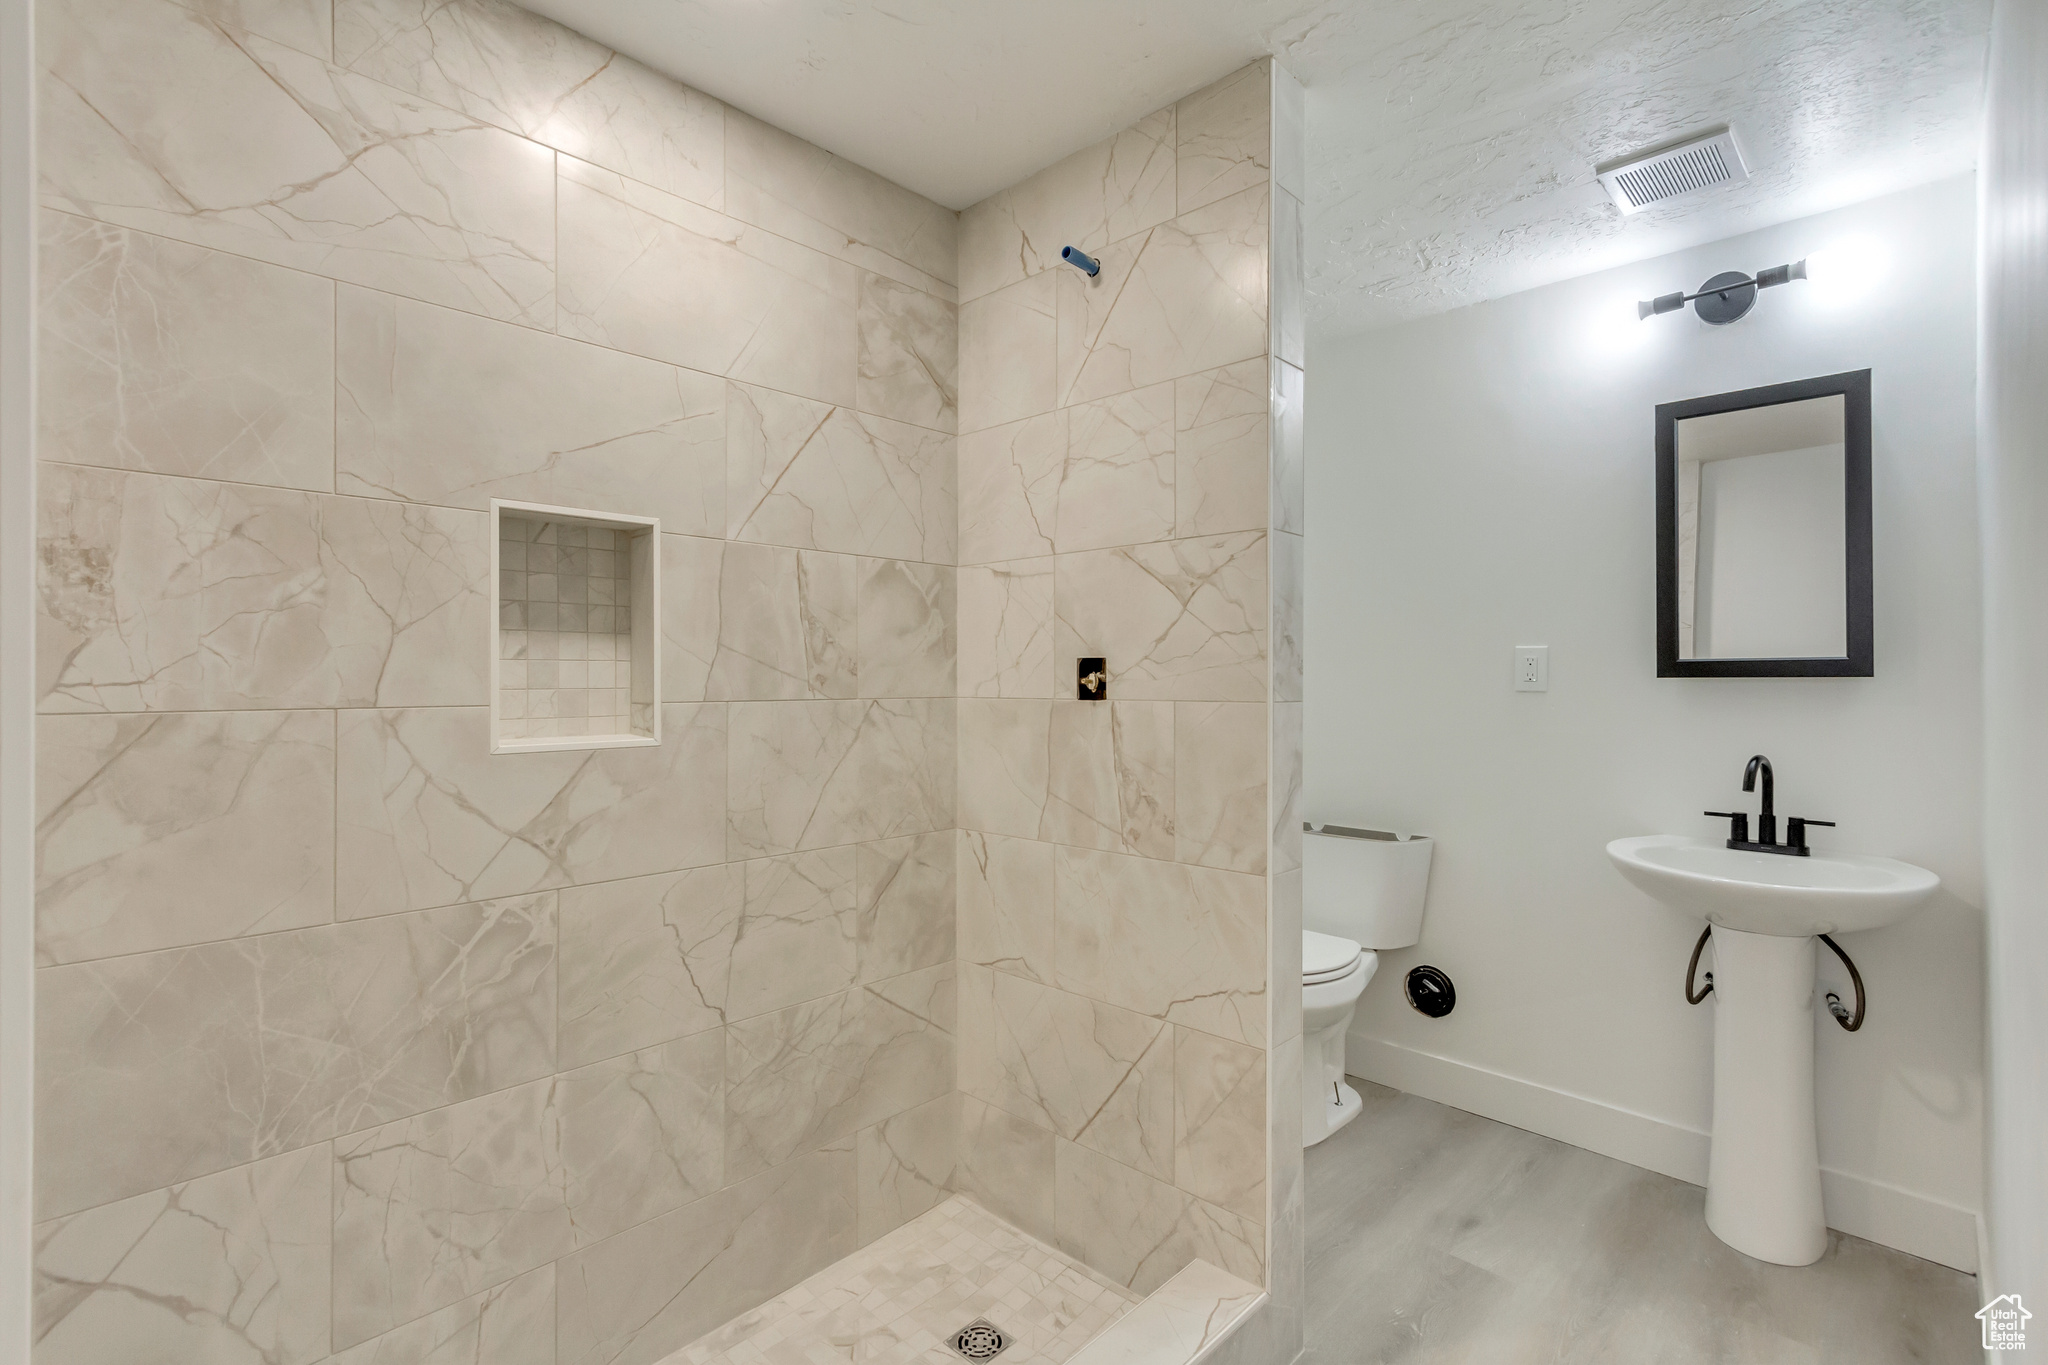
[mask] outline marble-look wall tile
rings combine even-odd
[[[744,899],[744,864],[722,864],[679,872],[568,888],[560,892],[560,1064],[567,1068],[715,1028],[726,1021],[729,972]]]
[[[1047,700],[1011,700],[963,699],[959,704],[959,816],[961,828],[1031,838],[1038,838],[1048,799],[1051,702]]]
[[[1268,192],[1263,183],[1184,214],[1145,233],[1105,247],[1100,274],[1092,278],[1072,270],[1042,277],[1055,281],[1058,289],[1058,401],[1065,404],[1111,395],[1263,355],[1267,348],[1267,298]],[[963,367],[973,354],[963,349]]]
[[[348,685],[344,694],[380,706],[460,705],[483,701],[488,695],[489,616],[495,605],[489,582],[490,520],[486,513],[368,499],[319,498],[322,574],[329,602],[351,627],[364,646],[335,647],[353,673],[375,670],[374,681]]]
[[[973,432],[1051,411],[1056,407],[1062,330],[1059,317],[1059,279],[1051,273],[1041,273],[962,304],[959,317],[960,375],[959,431]]]
[[[734,703],[728,778],[728,856],[738,858],[895,837],[951,827],[954,817],[954,734],[952,701],[910,699],[893,701]]]
[[[1277,701],[1300,702],[1303,697],[1303,583],[1305,571],[1305,537],[1277,532],[1271,538],[1272,649],[1272,697]]]
[[[952,699],[910,699],[875,700],[867,703],[857,743],[857,763],[850,783],[843,774],[831,786],[849,785],[864,796],[855,809],[855,834],[861,840],[879,840],[954,828],[957,820],[957,753],[956,702]]]
[[[1054,847],[1038,840],[962,831],[959,837],[958,878],[958,950],[961,961],[1045,983],[1054,980],[1056,933],[1054,914]]]
[[[229,31],[259,35],[324,60],[331,59],[332,0],[183,0],[186,6]]]
[[[856,1156],[850,1141],[808,1154],[563,1258],[557,1267],[557,1360],[560,1365],[652,1365],[733,1316],[768,1299],[856,1249]]]
[[[854,755],[866,707],[862,702],[818,701],[814,702],[736,703],[731,707],[727,778],[726,857],[735,859],[850,843],[858,839],[858,805],[864,795],[852,779],[859,767]]]
[[[1059,556],[1057,566],[1055,660],[1100,655],[1108,660],[1111,695],[1128,699],[1263,700],[1266,695],[1265,632],[1267,609],[1266,537],[1256,532],[1226,535]]]
[[[554,154],[544,147],[254,35],[236,34],[169,0],[61,0],[38,15],[41,172],[45,205],[200,245],[528,325],[552,327],[554,310]]]
[[[39,482],[38,674],[45,711],[134,711],[482,702],[486,691],[488,527],[483,515],[213,482],[47,464]]]
[[[859,844],[856,857],[859,981],[870,983],[953,961],[956,948],[956,831],[946,829],[905,838]]]
[[[283,712],[41,717],[37,727],[36,770],[37,960],[44,966],[325,923],[332,918],[334,721],[326,712]]]
[[[721,624],[722,572],[726,541],[668,534],[662,542],[662,683],[666,701],[702,701],[708,694],[710,673],[717,656]]]
[[[911,980],[860,987],[730,1025],[726,1031],[726,1175],[729,1181],[757,1174],[948,1092],[954,1085],[954,1040],[939,1021],[897,1001],[921,1007],[940,986],[950,995],[954,971],[949,964],[916,974]]]
[[[729,543],[724,548],[721,570],[716,583],[718,642],[705,685],[712,700],[751,700],[853,697],[859,689],[856,621],[859,563],[854,557],[755,544]],[[703,591],[706,584],[678,584],[687,597]],[[688,600],[673,604],[686,614],[694,610]]]
[[[724,527],[725,388],[717,379],[653,361],[366,290],[342,287],[337,311],[337,466],[340,491],[485,509],[493,497],[659,517],[666,532],[720,536]]]
[[[320,1144],[45,1223],[35,1229],[34,1275],[35,1359],[41,1365],[94,1365],[98,1362],[161,1362],[165,1365],[213,1365],[217,1362],[311,1365],[327,1358],[329,1329],[329,1148]]]
[[[962,1026],[959,1041],[959,1086],[962,1092],[1160,1179],[1173,1179],[1174,1073],[1172,1030],[1160,1021],[1004,973],[962,964],[960,980]]]
[[[1174,1182],[1182,1189],[1256,1224],[1265,1219],[1267,1096],[1265,1051],[1176,1026],[1174,1030]]]
[[[469,708],[344,712],[339,725],[337,914],[347,918],[721,862],[724,856],[725,707],[670,704],[665,709],[661,746],[490,756],[487,747],[488,712]]]
[[[963,1093],[959,1097],[961,1121],[955,1188],[977,1200],[994,1213],[1042,1239],[1052,1242],[1057,1236],[1055,1209],[1055,1150],[1057,1139],[1053,1133]]]
[[[1280,1103],[1270,1105],[1266,1143],[1268,1151],[1266,1284],[1283,1338],[1282,1351],[1297,1349],[1306,1302],[1305,1248],[1306,1198],[1300,1106]],[[1298,1035],[1275,1044],[1268,1056],[1271,1093],[1278,1097],[1300,1092],[1303,1057],[1302,1039]]]
[[[1305,208],[1291,193],[1276,192],[1272,199],[1271,298],[1273,352],[1281,361],[1296,366],[1305,366],[1306,297],[1304,228]]]
[[[1175,385],[1165,383],[1076,406],[1068,411],[1069,437],[1065,464],[1059,485],[1054,548],[1061,553],[1171,538],[1175,528]]]
[[[1091,850],[1061,847],[1056,859],[1057,981],[1066,990],[1253,1045],[1263,1045],[1266,1025],[1266,891],[1264,878]],[[1171,957],[1159,952],[1160,944],[1173,944]]]
[[[957,1033],[958,997],[956,962],[949,961],[933,968],[912,972],[867,984],[868,991],[894,1007],[908,1013],[949,1037]]]
[[[575,1245],[585,1246],[714,1192],[723,1185],[723,1039],[717,1032],[708,1032],[563,1073],[555,1078],[553,1102],[558,1116],[559,1158]]]
[[[856,397],[857,318],[860,271],[840,261],[691,202],[565,156],[561,161],[558,188],[558,325],[561,333],[701,371],[851,407]]]
[[[1190,537],[1264,528],[1268,521],[1268,364],[1257,358],[1176,381],[1176,535]]]
[[[888,698],[921,697],[953,697],[956,692],[957,621],[956,569],[914,561],[865,559],[859,562],[859,691],[862,696]]]
[[[859,307],[859,360],[857,403],[863,411],[949,433],[956,428],[958,400],[958,310],[955,304],[871,272],[862,279]]]
[[[354,1134],[334,1144],[334,1344],[344,1349],[552,1261],[572,1249],[574,1236],[560,1142],[563,1118],[554,1080],[543,1080]]]
[[[1305,406],[1305,375],[1301,369],[1281,361],[1273,361],[1271,432],[1272,436],[1271,487],[1272,528],[1298,535],[1305,531],[1305,495],[1303,457],[1303,422]]]
[[[1270,111],[1269,61],[1262,58],[1180,101],[1178,106],[1177,205],[1182,214],[1234,193],[1266,184],[1269,175]]]
[[[42,459],[321,491],[333,487],[333,283],[315,277],[47,210],[39,216],[38,453]]]
[[[38,1213],[57,1216],[547,1075],[555,1065],[555,907],[552,895],[463,906],[44,969],[38,989]]]
[[[1302,871],[1299,867],[1270,877],[1269,924],[1269,980],[1281,984],[1274,987],[1270,1012],[1274,1045],[1296,1036],[1302,1032],[1302,995],[1299,989],[1288,989],[1286,983],[1299,981],[1302,962]],[[1275,1093],[1289,1093],[1278,1088]]]
[[[552,1263],[519,1276],[333,1356],[330,1365],[490,1365],[555,1365],[555,1272]]]
[[[1154,858],[1173,858],[1176,840],[1175,716],[1173,703],[1137,701],[1086,702],[1055,701],[1052,709],[1048,798],[1039,837],[1066,844],[1141,854]]]
[[[859,974],[855,847],[843,846],[818,851],[740,863],[743,882],[742,910],[732,953],[726,1013],[731,1020],[749,1019],[801,1002],[841,992],[856,982]]]
[[[1269,811],[1271,862],[1273,872],[1282,873],[1301,867],[1303,838],[1301,807],[1303,780],[1303,708],[1300,702],[1274,702],[1270,708],[1270,797],[1266,803]]]
[[[730,422],[727,447],[728,529],[732,539],[946,564],[954,559],[956,502],[953,438],[922,428],[762,388],[732,383],[728,391]]]
[[[958,571],[958,693],[964,697],[1051,697],[1055,691],[1053,648],[1055,560],[1045,557],[1004,563],[965,566]]]
[[[717,209],[724,198],[723,108],[719,102],[552,22],[501,0],[334,0],[334,61],[362,74],[612,171]]]
[[[943,1202],[951,1193],[959,1143],[959,1096],[950,1093],[861,1130],[856,1137],[858,1242],[864,1245]]]
[[[1263,1226],[1203,1201],[1167,1183],[1154,1180],[1077,1144],[1060,1140],[1056,1149],[1057,1245],[1092,1268],[1142,1295],[1150,1293],[1193,1259],[1203,1259],[1253,1284],[1263,1282]]]
[[[959,543],[961,564],[979,564],[1048,555],[1054,550],[1061,484],[1067,455],[1068,415],[1064,411],[1047,413],[959,437]]]
[[[735,217],[803,242],[834,241],[842,256],[901,279],[903,272],[888,265],[896,261],[945,286],[956,283],[957,214],[878,175],[769,124],[732,110],[726,123],[727,211]],[[929,289],[929,285],[913,277],[904,281]]]
[[[1175,706],[1175,856],[1180,861],[1250,873],[1263,873],[1268,865],[1268,706],[1253,703],[1178,702]]]
[[[964,211],[960,217],[961,297],[968,300],[1061,264],[1059,252],[1068,243],[1091,251],[1164,222],[1175,214],[1176,151],[1175,110],[1168,106],[1101,142],[1082,150]]]

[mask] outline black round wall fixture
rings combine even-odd
[[[1454,985],[1446,974],[1435,966],[1421,965],[1410,970],[1406,978],[1406,995],[1411,1006],[1428,1017],[1439,1018],[1449,1014],[1455,1006],[1456,996]]]
[[[1756,303],[1758,288],[1750,277],[1739,272],[1726,272],[1716,275],[1704,283],[1694,305],[1696,313],[1703,321],[1713,325],[1727,325],[1745,316]]]

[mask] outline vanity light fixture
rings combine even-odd
[[[1754,277],[1738,272],[1724,272],[1709,279],[1694,293],[1675,292],[1637,303],[1639,320],[1678,310],[1688,303],[1693,303],[1697,316],[1711,325],[1727,325],[1745,316],[1755,304],[1758,290],[1808,278],[1808,260],[1802,260],[1761,270]]]

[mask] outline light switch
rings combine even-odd
[[[1545,692],[1548,688],[1548,645],[1526,645],[1514,647],[1515,690],[1523,692]]]

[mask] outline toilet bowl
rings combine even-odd
[[[1345,1083],[1346,1038],[1358,1001],[1380,966],[1379,953],[1412,946],[1419,941],[1433,843],[1427,837],[1309,822],[1304,828],[1303,869],[1303,1024],[1302,1119],[1304,1147],[1316,1145],[1358,1116],[1362,1108],[1359,1094]]]
[[[1360,1096],[1344,1080],[1345,1038],[1359,998],[1377,971],[1378,955],[1349,939],[1303,930],[1303,1146],[1315,1146],[1357,1116],[1361,1109]]]

